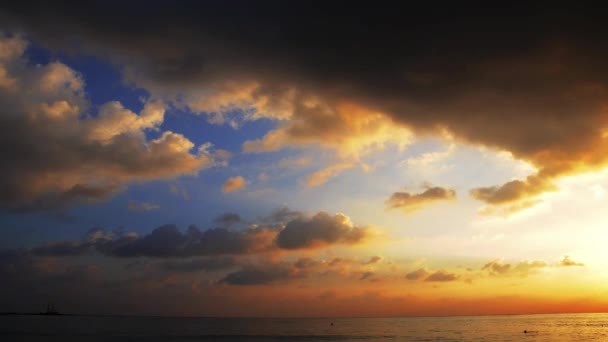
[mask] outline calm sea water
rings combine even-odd
[[[59,316],[0,316],[0,340],[5,341],[215,341],[555,341],[595,341],[608,340],[608,314],[557,314],[549,315],[492,316],[397,318],[300,318],[296,319],[278,318],[175,318],[129,317]]]

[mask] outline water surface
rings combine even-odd
[[[4,341],[203,341],[420,341],[593,341],[608,340],[608,314],[555,314],[543,315],[477,316],[399,318],[188,318],[142,317],[73,316],[0,316],[0,339]]]

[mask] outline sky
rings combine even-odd
[[[387,316],[597,312],[608,311],[607,225],[608,221],[608,44],[601,10],[573,6],[564,8],[517,4],[484,8],[463,3],[446,6],[394,8],[387,4],[342,4],[232,1],[188,2],[89,2],[67,5],[24,1],[0,6],[0,252],[0,312],[39,312],[51,301],[63,313],[190,316]]]

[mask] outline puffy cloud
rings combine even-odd
[[[121,231],[110,231],[99,228],[90,230],[83,239],[74,241],[56,241],[34,247],[32,251],[34,255],[55,256],[79,255],[95,251],[108,256],[127,258],[140,257],[173,258],[187,258],[201,256],[241,255],[270,253],[282,249],[287,250],[317,248],[337,244],[357,244],[369,236],[368,228],[354,226],[348,217],[342,214],[331,216],[324,212],[320,212],[311,217],[285,208],[280,208],[273,213],[270,225],[267,217],[262,219],[262,224],[252,224],[243,229],[229,229],[235,223],[242,222],[240,216],[234,213],[226,213],[218,217],[215,221],[224,227],[201,230],[192,224],[184,233],[176,226],[172,224],[163,225],[142,236],[133,233],[126,234]],[[368,263],[378,263],[382,257],[372,257]]]
[[[506,183],[501,186],[483,187],[471,190],[471,196],[479,200],[481,200],[490,204],[500,204],[516,202],[521,199],[531,197],[547,191],[556,190],[555,186],[544,179],[534,175],[535,176],[530,176],[525,180],[514,180]]]
[[[245,179],[241,176],[235,176],[237,177],[232,177],[226,180],[223,185],[222,190],[225,193],[237,191],[245,188],[246,187],[246,183]]]
[[[217,228],[200,231],[196,226],[190,226],[186,232],[182,232],[174,225],[165,225],[157,228],[148,234],[141,236],[111,232],[100,229],[92,230],[82,241],[64,241],[54,242],[37,247],[32,250],[35,255],[53,255],[57,256],[78,255],[95,250],[105,255],[119,257],[131,257],[184,258],[196,256],[208,256],[255,253],[268,251],[275,248],[273,244],[278,231],[268,228],[250,228],[239,231],[232,231],[225,228]]]
[[[0,119],[0,155],[6,162],[0,174],[0,207],[16,210],[36,210],[57,208],[71,203],[103,199],[113,195],[130,182],[169,178],[195,173],[214,164],[214,155],[204,147],[193,153],[195,145],[183,135],[166,131],[158,139],[146,140],[144,130],[158,129],[164,118],[165,104],[160,101],[148,101],[138,115],[116,102],[103,103],[96,116],[88,113],[89,104],[84,93],[84,81],[79,73],[59,62],[36,66],[31,65],[23,55],[25,43],[21,38],[0,36],[0,41],[2,77],[14,80],[10,88],[0,87],[0,105],[4,109]]]
[[[453,190],[440,187],[429,187],[424,192],[416,194],[411,194],[407,192],[394,192],[386,202],[388,207],[392,209],[397,208],[409,213],[416,211],[432,203],[445,200],[454,200],[456,197],[456,192]]]
[[[448,282],[458,280],[459,276],[453,273],[451,273],[443,271],[437,271],[427,276],[424,281],[429,282]]]
[[[230,254],[243,254],[267,251],[273,248],[272,242],[277,232],[264,228],[251,228],[240,231],[233,231],[223,228],[217,228],[201,231],[192,225],[185,233],[181,233],[175,225],[166,225],[157,228],[147,235],[134,239],[118,239],[100,246],[103,253],[120,257],[135,257],[139,256],[162,257],[179,257],[202,256]]]
[[[160,205],[152,203],[144,202],[133,201],[129,201],[127,207],[130,211],[144,211],[142,212],[156,210],[160,208]]]
[[[405,277],[409,280],[417,280],[425,278],[429,273],[428,271],[422,268],[419,269],[408,273],[407,273]]]
[[[320,247],[332,244],[355,244],[361,242],[368,234],[367,228],[355,227],[348,217],[342,214],[338,214],[331,216],[324,212],[320,212],[310,218],[297,218],[287,223],[284,229],[278,234],[276,242],[278,247],[286,249],[311,248]]]
[[[575,266],[584,266],[584,263],[577,262],[569,258],[571,257],[568,256],[564,256],[564,257],[560,262],[560,266],[566,266],[564,267]]]

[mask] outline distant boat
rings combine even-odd
[[[44,315],[61,315],[56,309],[53,303],[48,303],[47,306],[46,312],[42,312],[39,314]]]

